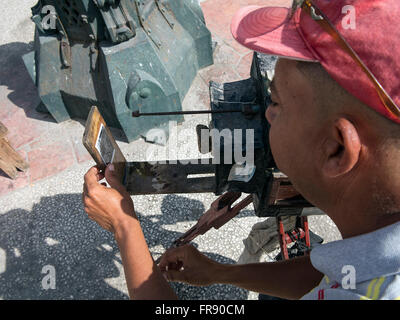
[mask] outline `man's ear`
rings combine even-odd
[[[340,118],[335,121],[330,131],[328,132],[329,136],[323,146],[323,155],[324,153],[322,168],[323,174],[327,177],[334,178],[347,173],[355,167],[359,159],[361,148],[360,138],[356,127],[347,118]]]

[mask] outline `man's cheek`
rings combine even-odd
[[[266,110],[265,116],[268,122],[272,125],[272,124],[278,115],[279,113],[279,107],[269,106]]]
[[[285,159],[287,159],[287,157],[285,154],[285,150],[286,150],[284,138],[279,132],[279,130],[274,129],[276,128],[271,128],[269,135],[269,139],[271,151],[276,164],[279,170],[283,172],[284,174],[285,163]]]

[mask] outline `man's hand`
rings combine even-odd
[[[120,226],[122,226],[128,219],[136,218],[133,202],[129,194],[123,186],[114,175],[114,171],[113,165],[109,165],[105,171],[105,175],[96,167],[92,167],[86,174],[84,178],[83,195],[83,202],[85,210],[89,217],[91,219],[97,222],[102,228],[115,234]],[[100,183],[105,177],[111,188],[107,188],[106,183]]]
[[[169,249],[161,258],[159,265],[160,270],[162,271],[164,276],[168,281],[177,282],[182,282],[197,286],[206,286],[215,283],[215,277],[223,265],[220,264],[210,259],[198,251],[197,249],[190,245],[186,245],[178,248]]]

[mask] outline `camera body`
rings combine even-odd
[[[309,203],[303,199],[293,187],[287,177],[278,170],[272,155],[269,143],[269,124],[265,117],[266,110],[271,102],[269,87],[272,80],[277,58],[255,52],[249,79],[230,83],[220,84],[214,82],[210,83],[211,110],[219,111],[224,110],[244,110],[240,113],[213,113],[210,125],[210,135],[213,154],[219,154],[220,159],[229,160],[217,164],[215,169],[216,191],[218,195],[228,191],[248,193],[253,195],[253,202],[256,215],[262,217],[282,215],[299,215],[304,207],[312,207]],[[225,131],[225,135],[220,133]]]

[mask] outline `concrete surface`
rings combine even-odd
[[[35,0],[1,1],[3,9],[0,14],[0,118],[10,130],[9,138],[14,147],[29,161],[31,168],[26,174],[21,173],[16,181],[12,181],[0,173],[0,299],[128,299],[127,290],[119,252],[113,237],[87,218],[81,203],[83,175],[94,164],[80,143],[84,129],[84,121],[75,119],[57,125],[49,115],[37,113],[34,109],[37,99],[36,90],[23,66],[21,55],[32,50],[33,24],[30,20],[30,7],[36,4]],[[251,52],[239,46],[230,38],[228,21],[235,10],[246,3],[259,3],[263,1],[250,1],[208,0],[202,2],[207,23],[219,45],[216,51],[215,65],[200,72],[184,102],[184,109],[207,108],[209,103],[207,83],[211,79],[222,82],[236,80],[247,77],[251,58]],[[213,194],[175,195],[133,197],[150,249],[155,259],[182,233],[191,227],[216,198]],[[243,250],[243,242],[255,223],[264,220],[255,216],[250,207],[218,231],[214,230],[195,240],[194,244],[212,258],[224,263],[235,263]],[[181,299],[257,299],[257,294],[231,286],[221,285],[200,288],[179,284],[172,284]],[[192,130],[194,134],[180,141],[179,146],[194,146],[185,154],[180,153],[178,147],[177,158],[185,159],[197,156],[195,124],[208,122],[208,117],[188,116],[178,130]],[[328,241],[339,240],[340,236],[332,221],[324,215],[310,218],[311,229]],[[149,146],[140,140],[129,144],[123,141],[119,132],[113,131],[121,148],[128,160],[145,160]],[[45,290],[42,283],[47,274],[45,266],[54,266],[56,278],[55,289]],[[157,147],[160,153],[164,150]]]

